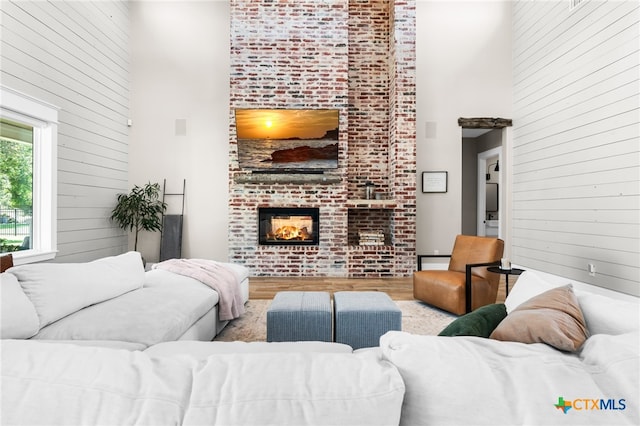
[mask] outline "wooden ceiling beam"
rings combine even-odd
[[[481,129],[498,129],[512,126],[512,119],[496,118],[466,118],[460,117],[458,120],[458,125],[464,128]]]

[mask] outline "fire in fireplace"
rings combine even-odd
[[[258,208],[259,224],[259,243],[262,245],[317,245],[319,242],[319,208],[297,208],[293,207],[281,208],[268,207],[270,208]]]

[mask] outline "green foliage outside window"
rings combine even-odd
[[[30,248],[30,242],[33,199],[33,145],[30,140],[32,136],[31,128],[20,127],[28,137],[15,139],[4,135],[19,127],[3,120],[0,123],[0,181],[0,253],[12,252]]]
[[[32,206],[33,169],[32,166],[32,144],[15,142],[10,140],[0,139],[0,205],[4,207],[28,209],[29,211]]]

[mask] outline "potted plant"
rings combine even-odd
[[[118,194],[116,207],[112,210],[111,220],[117,222],[120,228],[131,231],[135,231],[135,237],[134,250],[137,251],[138,236],[139,230],[152,231],[157,231],[161,230],[162,221],[161,216],[167,208],[167,204],[160,200],[160,184],[150,182],[142,187],[135,185],[129,194]]]

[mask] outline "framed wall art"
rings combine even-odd
[[[447,177],[448,172],[444,171],[426,171],[422,173],[422,193],[447,193]]]

